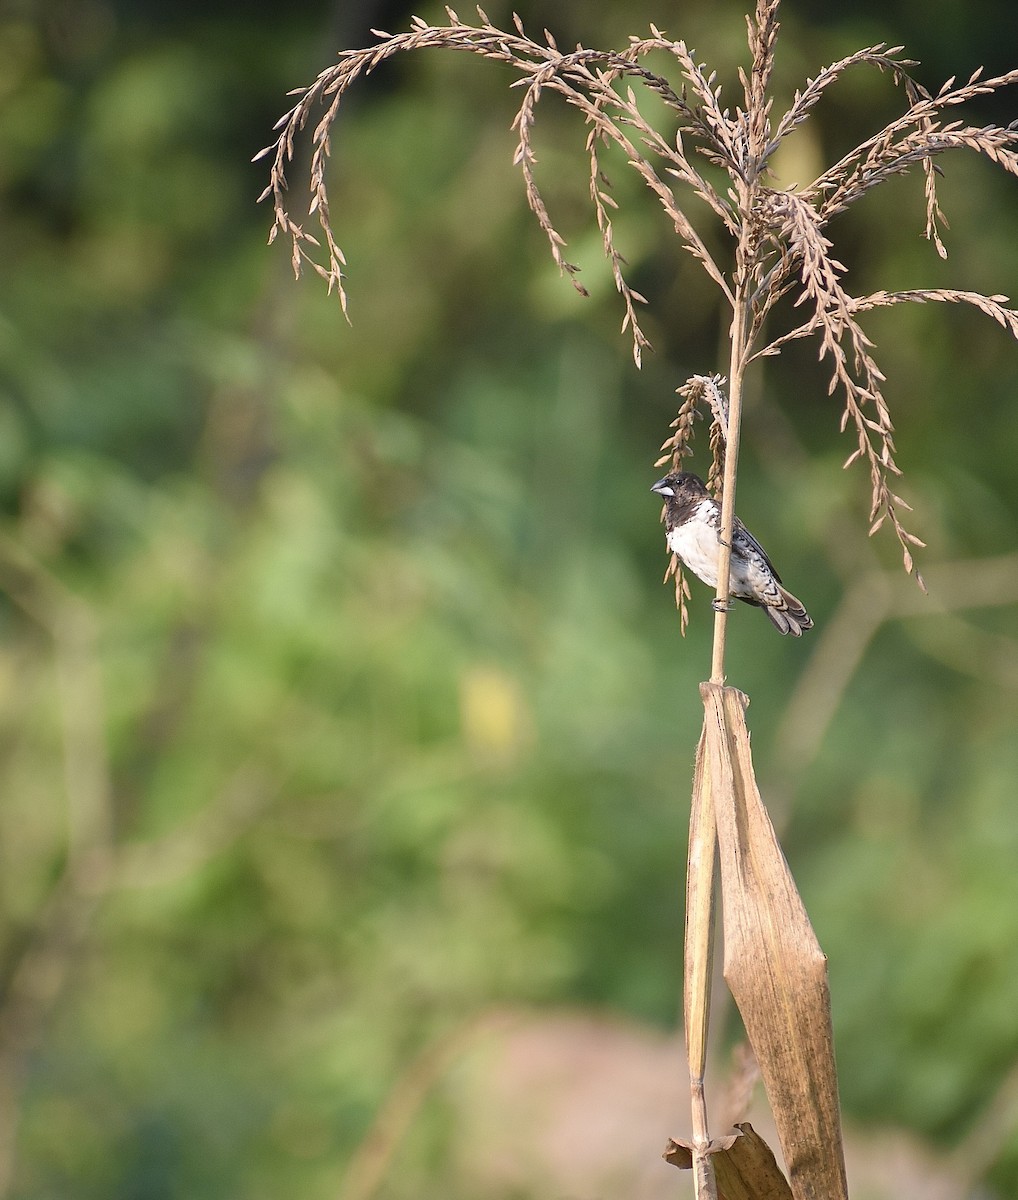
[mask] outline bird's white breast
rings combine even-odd
[[[719,546],[717,529],[710,522],[711,518],[716,519],[716,509],[713,500],[704,499],[689,519],[667,533],[667,545],[700,580],[712,587],[717,587],[717,561]]]

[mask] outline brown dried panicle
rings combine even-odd
[[[723,377],[694,375],[675,391],[683,398],[676,417],[668,427],[674,431],[661,445],[659,455],[654,464],[656,468],[666,467],[669,473],[682,470],[683,459],[692,455],[692,444],[696,418],[705,416],[707,410],[711,414],[710,439],[712,461],[707,484],[716,499],[720,494],[724,465],[724,448],[728,417],[728,402],[722,390]],[[688,622],[686,601],[691,597],[679,557],[672,552],[664,577],[664,583],[674,577],[676,606],[680,613],[680,631],[684,635]]]
[[[617,206],[601,161],[601,150],[611,145],[639,175],[663,209],[682,245],[698,261],[734,313],[743,310],[742,334],[733,362],[740,372],[753,359],[778,353],[790,340],[817,335],[820,356],[830,367],[830,391],[842,395],[844,428],[852,427],[856,444],[845,465],[862,458],[870,470],[870,532],[889,522],[900,543],[904,565],[921,583],[910,548],[923,543],[902,523],[909,506],[890,486],[896,467],[891,416],[883,393],[884,381],[858,317],[871,308],[909,302],[963,303],[977,307],[1018,337],[1018,316],[1005,297],[952,289],[916,289],[851,296],[825,230],[831,219],[883,181],[918,166],[924,173],[925,222],[922,231],[943,258],[947,254],[941,231],[948,226],[937,197],[938,158],[951,149],[968,149],[1018,175],[1018,134],[1013,127],[967,125],[954,114],[965,102],[1018,82],[1018,70],[984,79],[978,70],[960,87],[952,78],[934,95],[915,79],[900,47],[868,46],[821,69],[796,92],[787,110],[775,118],[769,89],[778,32],[778,0],[758,0],[749,24],[750,70],[740,73],[742,104],[725,104],[717,77],[682,40],[671,39],[655,26],[620,50],[560,49],[549,32],[540,41],[527,36],[518,16],[510,30],[500,30],[479,7],[475,24],[464,21],[449,7],[445,26],[413,18],[408,32],[392,35],[376,31],[380,41],[371,47],[346,51],[308,87],[295,90],[293,107],[279,120],[276,140],[256,157],[271,156],[270,182],[260,198],[272,200],[274,215],[270,238],[288,235],[294,272],[310,265],[338,295],[346,313],[345,259],[333,233],[326,177],[332,125],[351,84],[400,52],[435,47],[464,51],[511,66],[522,96],[514,124],[517,140],[514,159],[523,174],[526,197],[561,271],[586,295],[539,186],[533,134],[537,104],[550,91],[581,112],[586,123],[590,198],[638,366],[648,342],[637,312],[647,300],[628,282],[626,260],[616,246],[613,214]],[[877,69],[904,92],[904,112],[804,186],[777,192],[764,183],[770,158],[846,72],[857,67]],[[311,133],[308,219],[317,225],[317,235],[292,216],[287,174],[297,139],[319,106],[324,108]],[[766,318],[780,297],[791,291],[807,311],[802,324],[765,339]],[[733,263],[718,259],[700,229],[703,214],[734,246]],[[700,168],[704,161],[728,174],[729,187],[720,189]],[[664,104],[667,122],[646,115],[645,95]],[[651,54],[672,64],[671,72],[652,71],[644,62]],[[720,479],[720,444],[715,436],[711,480]],[[691,200],[703,206],[694,220]]]
[[[694,434],[694,423],[698,414],[698,392],[688,385],[676,390],[684,398],[676,417],[669,426],[674,432],[661,444],[659,457],[653,465],[657,468],[666,467],[668,473],[680,470],[683,458],[692,454],[691,444]],[[662,582],[674,579],[675,603],[680,615],[680,633],[684,637],[689,618],[686,602],[690,597],[689,587],[682,570],[681,562],[675,553],[671,553]],[[664,519],[664,505],[660,518]]]

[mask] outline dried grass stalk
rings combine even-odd
[[[952,78],[934,95],[913,77],[899,47],[869,46],[822,69],[798,91],[784,114],[775,117],[769,92],[778,32],[778,0],[758,0],[748,22],[750,67],[740,72],[741,102],[724,101],[718,79],[684,44],[655,28],[620,51],[560,50],[549,33],[543,42],[527,37],[518,16],[511,31],[499,30],[479,7],[474,25],[449,9],[444,27],[414,18],[407,34],[380,34],[377,46],[347,51],[296,98],[264,155],[272,156],[270,181],[261,198],[272,200],[274,218],[270,238],[289,237],[295,274],[310,265],[338,295],[346,312],[345,259],[333,233],[326,177],[332,127],[345,94],[356,80],[403,51],[433,48],[457,49],[510,66],[522,97],[513,128],[526,197],[560,270],[585,294],[541,191],[533,142],[536,106],[550,92],[580,113],[587,127],[588,191],[638,366],[648,342],[638,319],[644,298],[631,287],[616,240],[615,201],[602,167],[601,147],[615,147],[661,206],[681,243],[716,285],[731,314],[727,410],[717,378],[695,377],[680,392],[685,399],[662,451],[675,468],[689,452],[697,406],[706,400],[713,406],[710,483],[722,506],[711,683],[702,685],[705,720],[694,791],[688,888],[686,1011],[693,1084],[695,1178],[698,1196],[716,1195],[712,1159],[730,1150],[709,1137],[702,1090],[713,930],[713,829],[720,847],[726,974],[756,1053],[776,1119],[795,1200],[838,1200],[846,1195],[825,964],[754,782],[742,694],[724,687],[728,584],[745,370],[799,338],[815,337],[855,444],[846,464],[862,459],[870,474],[870,533],[888,523],[899,541],[904,567],[922,584],[911,550],[923,542],[903,524],[909,506],[897,492],[893,421],[883,391],[884,379],[860,319],[871,309],[905,303],[962,303],[978,308],[1018,339],[1018,313],[1004,297],[957,289],[916,289],[854,296],[827,232],[830,220],[883,181],[916,168],[922,172],[926,218],[922,231],[943,258],[945,221],[937,196],[938,159],[950,150],[968,149],[1018,176],[1018,129],[968,125],[954,115],[965,102],[1018,82],[1018,70],[984,80],[978,71],[959,87]],[[878,70],[903,92],[904,112],[803,187],[784,191],[769,187],[769,160],[846,72],[857,67]],[[318,237],[291,215],[287,176],[297,139],[321,105],[312,136],[308,219],[317,223]],[[766,330],[777,300],[790,293],[805,312],[797,326],[774,335]],[[674,577],[682,628],[686,623],[685,582],[673,558],[665,577]],[[660,73],[644,65],[650,54],[668,67]],[[711,179],[700,169],[705,161],[715,169]]]
[[[717,843],[714,797],[704,729],[697,748],[692,796],[687,864],[684,960],[684,1025],[690,1082],[693,1137],[691,1166],[694,1170],[695,1197],[714,1196],[711,1165],[705,1158],[712,1151],[704,1087],[707,1061],[711,985],[715,930],[715,866]]]

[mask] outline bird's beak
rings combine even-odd
[[[674,497],[674,491],[667,481],[667,476],[656,482],[650,489],[652,491],[666,497]]]

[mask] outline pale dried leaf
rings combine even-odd
[[[795,1200],[847,1200],[826,964],[757,788],[745,719],[748,698],[735,689],[705,682],[700,688],[705,708],[704,731],[710,784],[713,791],[719,845],[724,922],[724,972],[759,1064],[779,1134]]]

